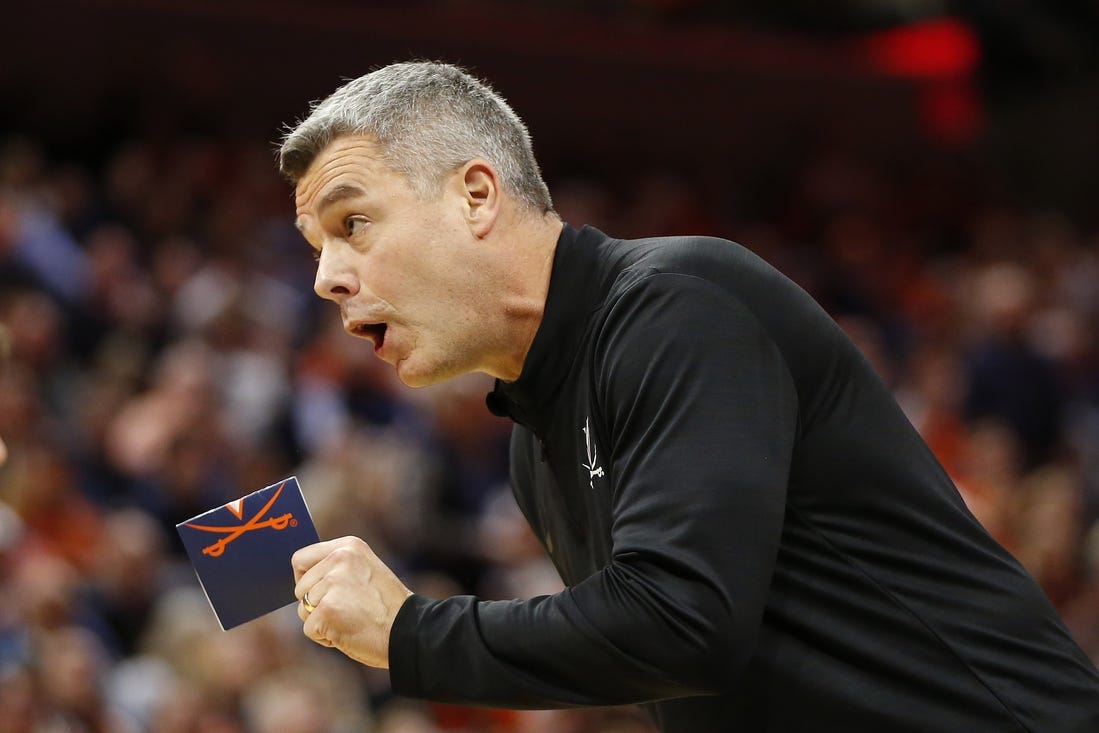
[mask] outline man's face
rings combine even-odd
[[[478,368],[479,315],[476,271],[477,242],[464,222],[462,190],[457,180],[448,181],[439,194],[429,199],[420,198],[404,176],[384,163],[371,136],[340,136],[318,155],[296,186],[297,224],[319,259],[314,291],[338,304],[346,331],[372,342],[377,356],[395,366],[399,379],[411,386],[425,386]]]

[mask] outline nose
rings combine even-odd
[[[320,297],[337,302],[358,292],[358,281],[353,271],[343,259],[336,252],[337,246],[326,246],[321,249],[314,286],[314,290]]]

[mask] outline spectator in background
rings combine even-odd
[[[9,334],[7,328],[0,322],[0,366],[5,365],[9,357],[11,347]],[[6,444],[3,439],[3,434],[0,432],[0,467],[6,462],[8,456],[8,452]]]
[[[969,386],[965,401],[965,411],[968,420],[991,418],[1001,420],[1013,430],[1021,444],[1023,458],[1027,467],[1032,468],[1051,459],[1058,444],[1062,425],[1063,393],[1051,363],[1031,346],[1027,338],[1027,324],[1037,305],[1035,284],[1032,275],[1019,265],[999,261],[981,269],[976,277],[973,299],[977,332],[967,359],[967,382]]]

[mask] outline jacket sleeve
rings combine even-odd
[[[393,689],[400,694],[449,702],[523,708],[633,703],[726,691],[732,687],[752,654],[778,549],[783,522],[787,480],[797,425],[797,399],[793,381],[776,344],[753,314],[735,298],[706,280],[687,275],[653,273],[641,279],[611,304],[596,337],[593,378],[609,452],[613,500],[613,561],[599,572],[558,594],[522,601],[481,601],[463,596],[434,602],[414,595],[400,611],[391,634],[390,659]]]

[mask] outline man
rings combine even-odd
[[[1026,572],[983,531],[873,370],[833,321],[800,289],[745,249],[728,241],[697,237],[623,241],[563,224],[553,211],[523,124],[493,91],[452,66],[418,63],[388,66],[341,87],[286,136],[280,166],[296,186],[297,225],[317,253],[317,294],[336,302],[349,333],[369,340],[405,383],[417,387],[475,370],[498,378],[488,407],[513,419],[512,470],[516,499],[569,587],[558,595],[488,603],[466,596],[431,601],[412,592],[357,538],[344,538],[304,548],[292,558],[305,634],[370,666],[388,667],[396,693],[447,702],[526,708],[641,703],[664,731],[1035,731],[1063,733],[1099,730],[1099,676]]]

